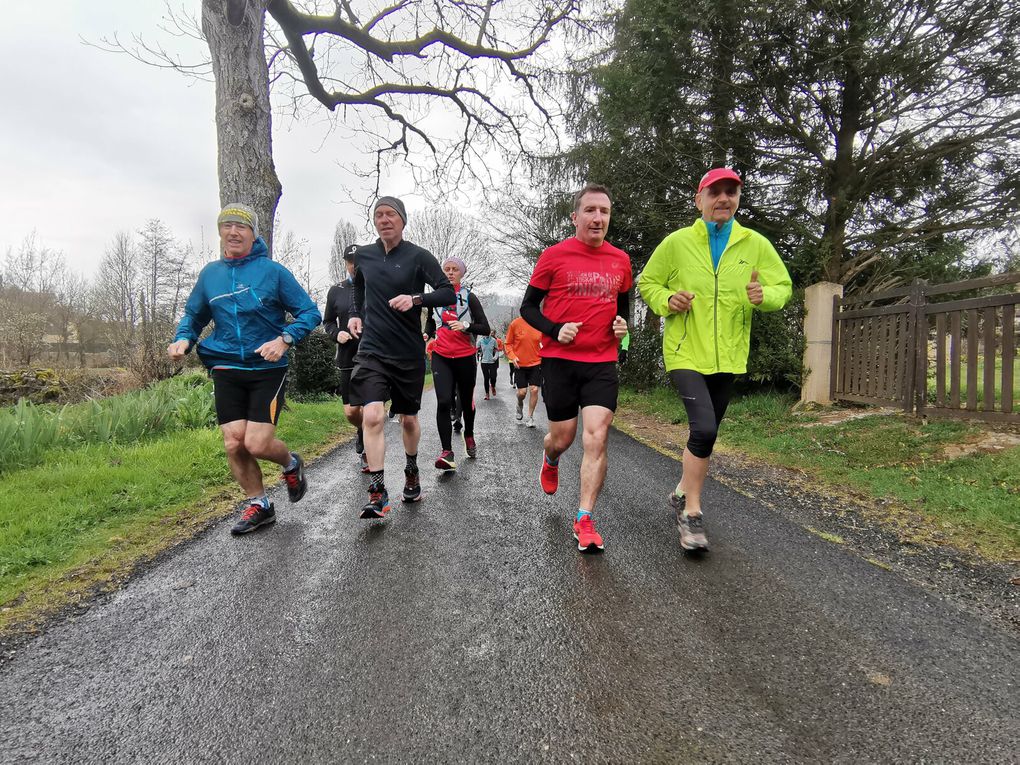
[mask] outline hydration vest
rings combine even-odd
[[[440,327],[449,328],[449,321],[459,320],[466,325],[470,325],[472,321],[469,305],[470,290],[466,286],[462,285],[457,291],[454,305],[432,308],[437,334]]]

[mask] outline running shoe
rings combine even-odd
[[[540,483],[543,490],[546,494],[552,495],[556,493],[558,486],[558,465],[550,465],[547,460],[543,451],[542,464],[540,474]]]
[[[365,452],[361,452],[359,455],[359,465],[361,473],[366,474],[370,472],[370,470]]]
[[[297,454],[291,451],[291,454],[297,462],[296,466],[293,470],[284,472],[283,477],[286,483],[287,487],[289,501],[292,503],[298,502],[306,493],[308,486],[304,470],[304,460]]]
[[[487,392],[484,396],[484,400],[489,400],[490,398],[489,394]]]
[[[416,470],[413,471],[405,470],[405,483],[402,495],[402,500],[408,503],[417,502],[422,499],[422,493],[419,478],[419,472]]]
[[[476,442],[473,436],[464,436],[465,449],[468,458],[474,459],[477,455],[477,451]]]
[[[533,416],[529,416],[527,419],[526,423],[525,423],[528,428],[535,428],[536,426],[534,421]]]
[[[670,493],[668,500],[669,504],[676,514],[677,523],[679,524],[681,517],[685,510],[686,504],[686,498],[684,494],[677,494],[675,490]]]
[[[578,544],[578,550],[582,552],[592,553],[604,550],[604,544],[601,535],[595,530],[592,518],[590,514],[586,513],[581,516],[580,520],[575,521],[573,528],[573,534]]]
[[[448,450],[443,450],[435,462],[435,468],[446,471],[452,471],[456,469],[456,464],[453,451]]]
[[[515,417],[519,424],[523,421],[523,400],[518,399],[516,406],[516,410]]]
[[[699,551],[708,550],[708,543],[704,528],[702,514],[692,515],[681,513],[678,517],[678,527],[680,534],[680,545],[684,550],[693,551]]]
[[[267,508],[258,502],[253,502],[246,507],[242,513],[241,517],[231,529],[231,534],[238,535],[249,533],[261,526],[274,523],[276,519],[274,506],[271,502]]]
[[[369,491],[369,501],[363,507],[360,513],[360,517],[364,519],[384,518],[391,508],[388,494],[385,489],[380,491]]]
[[[497,396],[496,387],[494,384],[491,389],[491,395],[493,398]]]

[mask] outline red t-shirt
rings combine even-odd
[[[538,260],[529,284],[547,292],[541,312],[554,323],[578,322],[582,324],[573,343],[561,344],[553,338],[543,337],[541,356],[588,362],[616,361],[618,342],[611,327],[617,313],[617,295],[629,291],[632,285],[631,263],[626,253],[605,241],[599,248],[589,247],[574,236],[545,250]]]

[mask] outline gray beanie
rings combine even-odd
[[[383,196],[378,199],[373,206],[373,217],[378,206],[388,206],[395,210],[401,218],[405,226],[407,222],[407,216],[404,204],[400,199],[390,196]]]
[[[221,211],[217,219],[217,225],[226,222],[234,222],[249,226],[252,230],[255,237],[259,236],[257,215],[252,207],[237,202],[233,202],[226,205]]]

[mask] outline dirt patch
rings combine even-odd
[[[1005,627],[1020,636],[1020,560],[1001,563],[982,559],[969,541],[953,535],[935,519],[911,507],[824,484],[805,471],[768,463],[729,449],[720,448],[714,453],[710,477],[735,491],[758,500],[824,540],[838,542],[876,567],[898,574],[983,619]],[[686,425],[667,423],[621,405],[614,424],[620,430],[667,455],[680,461],[688,432]]]
[[[943,451],[943,458],[948,459],[955,459],[977,453],[993,453],[1020,446],[1020,433],[1016,433],[996,431],[987,431],[982,433],[974,439],[964,443],[947,446]]]
[[[843,408],[818,412],[816,421],[802,423],[802,427],[810,427],[831,426],[854,420],[877,415],[893,415],[901,413],[902,409],[883,407],[865,408]]]

